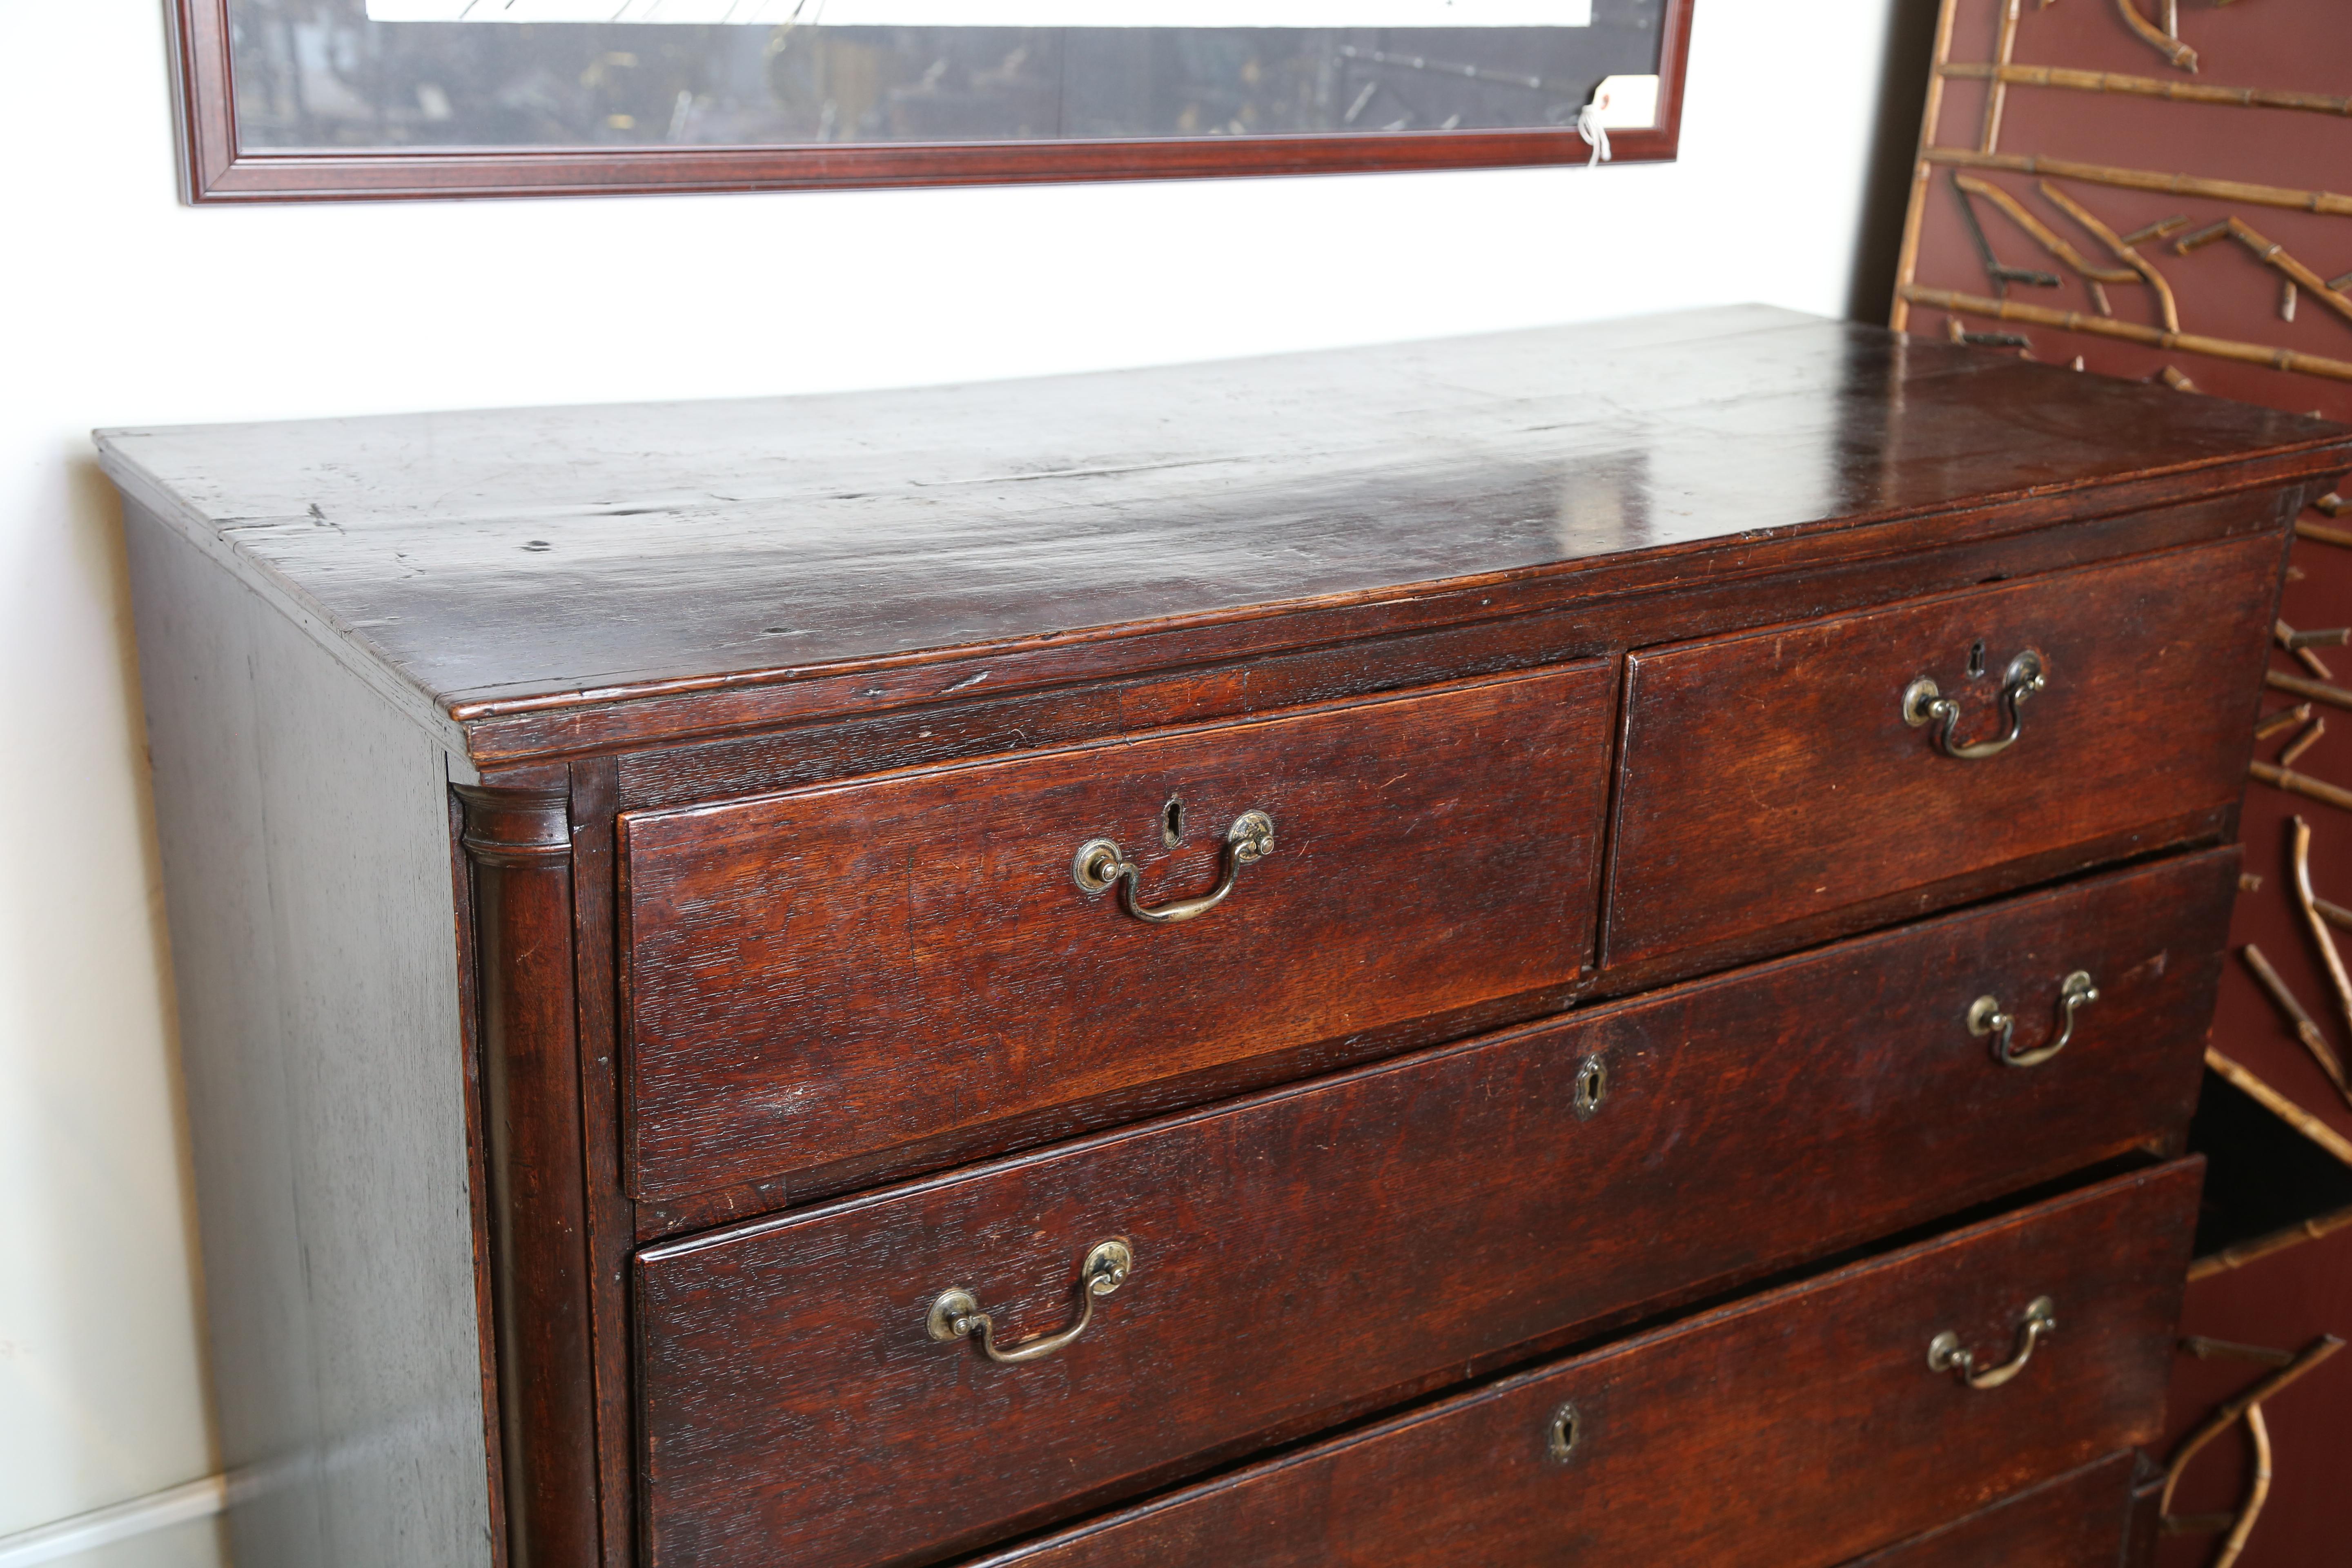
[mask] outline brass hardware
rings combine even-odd
[[[1164,847],[1171,850],[1180,847],[1185,833],[1183,805],[1180,797],[1172,795],[1161,808],[1160,837]]]
[[[1126,910],[1136,918],[1154,924],[1175,923],[1192,919],[1219,905],[1232,891],[1243,868],[1271,853],[1275,846],[1274,826],[1268,814],[1253,809],[1237,817],[1227,833],[1223,872],[1218,886],[1207,895],[1147,908],[1138,900],[1141,868],[1127,858],[1117,843],[1105,837],[1090,840],[1081,846],[1072,862],[1072,875],[1078,887],[1090,896],[1099,895],[1117,882],[1123,882],[1122,898]]]
[[[1959,745],[1955,738],[1962,715],[1958,700],[1942,696],[1935,680],[1922,675],[1903,691],[1901,709],[1904,721],[1912,728],[1939,725],[1930,735],[1938,752],[1959,760],[1979,760],[1994,756],[2009,748],[2021,733],[2021,706],[2047,685],[2043,659],[2038,651],[2029,647],[2012,658],[2002,676],[2001,703],[2006,715],[2007,731],[1996,738]]]
[[[1560,1405],[1553,1414],[1549,1424],[1547,1436],[1547,1452],[1549,1458],[1556,1463],[1564,1463],[1570,1458],[1580,1434],[1580,1420],[1575,1406],[1570,1403]]]
[[[1927,1357],[1930,1368],[1937,1372],[1954,1372],[1971,1390],[1997,1389],[2015,1378],[2025,1367],[2040,1340],[2056,1330],[2054,1302],[2047,1296],[2035,1299],[2026,1309],[2011,1359],[2006,1363],[1978,1373],[1972,1352],[1961,1346],[1958,1334],[1948,1330],[1932,1339]]]
[[[2088,973],[2075,970],[2063,978],[2059,995],[2057,1033],[2047,1045],[2020,1053],[2013,1049],[2014,1019],[1991,994],[1981,996],[1970,1005],[1967,1016],[1968,1028],[1975,1037],[1997,1036],[1993,1047],[1994,1058],[2007,1066],[2026,1068],[2039,1065],[2055,1057],[2069,1045],[2078,1008],[2100,998],[2095,985]]]
[[[926,1323],[930,1339],[946,1343],[973,1336],[989,1360],[1001,1364],[1018,1364],[1049,1356],[1077,1340],[1090,1325],[1096,1300],[1117,1291],[1132,1272],[1133,1252],[1127,1242],[1114,1238],[1097,1243],[1085,1257],[1077,1287],[1080,1309],[1076,1321],[1055,1334],[1034,1337],[1001,1350],[995,1342],[993,1321],[971,1290],[960,1288],[945,1291],[931,1304]]]
[[[1598,1054],[1586,1058],[1578,1068],[1573,1097],[1574,1111],[1580,1120],[1588,1119],[1599,1110],[1609,1091],[1610,1077],[1607,1065]]]

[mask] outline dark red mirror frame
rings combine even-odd
[[[239,153],[226,0],[172,0],[184,195],[196,204],[844,188],[1422,170],[1583,163],[1591,151],[1573,129],[1263,135],[1252,137],[788,146],[496,149]],[[1693,0],[1667,0],[1656,126],[1610,132],[1613,163],[1672,161],[1677,151]]]

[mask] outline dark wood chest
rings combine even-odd
[[[828,397],[104,433],[104,463],[124,492],[196,1162],[220,1420],[241,1563],[538,1568],[1357,1563],[2112,1564],[2135,1539],[2134,1448],[2155,1438],[2200,1177],[2183,1147],[2239,866],[2231,840],[2291,518],[2352,462],[2352,434],[2316,421],[1754,308],[1449,342],[1026,383]]]

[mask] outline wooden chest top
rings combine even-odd
[[[1927,537],[2004,532],[2134,505],[2133,483],[2249,465],[2244,478],[2207,473],[2207,490],[2331,472],[2352,461],[2352,437],[2336,426],[1768,309],[1741,308],[1210,365],[819,397],[446,414],[100,433],[104,467],[131,494],[298,617],[452,743],[509,760],[580,746],[579,712],[599,711],[598,745],[652,742],[810,712],[870,711],[987,686],[992,692],[1508,614],[1701,579],[1885,555]],[[2116,489],[2112,506],[2085,505],[2094,487]],[[504,720],[496,745],[466,732]]]

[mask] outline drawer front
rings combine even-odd
[[[1835,1563],[2105,1453],[2158,1437],[2202,1162],[2190,1160],[2102,1186],[1454,1397],[1402,1418],[1219,1479],[987,1561],[995,1568],[1307,1568],[1311,1565],[1705,1563],[1710,1568],[1807,1568]],[[1951,1331],[1989,1370],[2013,1358],[2030,1303],[2047,1297],[2059,1325],[2005,1385],[1979,1391],[1930,1366],[1930,1342]],[[2108,1540],[2121,1545],[2120,1506]]]
[[[2117,1568],[2131,1524],[2132,1487],[2138,1461],[2134,1454],[2119,1453],[1990,1505],[1966,1517],[1851,1563],[1846,1568]]]
[[[1830,936],[2223,829],[2242,791],[2284,548],[2275,533],[1845,616],[1635,654],[1628,660],[1626,734],[1605,946],[1607,967],[1626,969],[1678,950],[1734,959]],[[2022,732],[1998,754],[1965,759],[1939,752],[1940,722],[1906,723],[1905,692],[1924,676],[1963,714],[1953,741],[1962,748],[2005,733],[2000,695],[2013,659],[2037,651],[2045,685],[2017,710]]]
[[[1552,1011],[1590,964],[1614,688],[1611,667],[1598,663],[1273,717],[802,791],[745,803],[625,816],[634,1180],[640,1196],[669,1196],[784,1173],[1533,993],[1523,1012]],[[1108,839],[1139,869],[1139,909],[1204,896],[1234,870],[1226,900],[1181,923],[1148,922],[1124,908],[1130,885],[1089,894],[1073,874],[1082,845]],[[1240,866],[1227,829],[1253,811],[1271,821],[1272,852]],[[1171,800],[1180,803],[1183,839],[1172,851],[1162,838]]]
[[[2190,1113],[2237,862],[2231,849],[2179,858],[1018,1159],[645,1252],[636,1266],[646,1521],[656,1564],[860,1564],[987,1541],[1244,1449],[1460,1377],[1477,1359],[1567,1342],[1573,1332],[1950,1212],[2173,1132]],[[950,1287],[969,1290],[1006,1342],[1060,1330],[1078,1315],[1081,1259],[1112,1238],[1130,1247],[1132,1270],[1071,1344],[1025,1365],[993,1364],[970,1340],[933,1341],[928,1314]],[[2080,967],[2098,986],[2064,1051],[2033,1068],[2001,1067],[1964,1020],[1979,995],[1996,994],[2016,1018],[2014,1050],[2049,1045],[2062,976]]]

